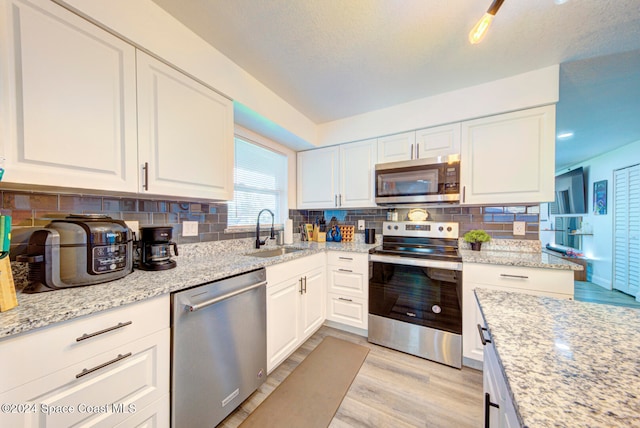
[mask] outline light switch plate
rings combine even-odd
[[[198,234],[198,222],[196,221],[183,221],[182,224],[182,237],[197,236]]]
[[[358,220],[358,230],[364,230],[365,228],[365,220]]]
[[[516,235],[521,235],[519,236],[525,235],[526,222],[522,221],[514,221],[513,226],[513,234]]]

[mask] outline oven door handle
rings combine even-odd
[[[409,257],[386,255],[370,254],[368,259],[372,262],[377,262],[402,265],[421,267],[429,267],[436,268],[459,271],[462,271],[462,262],[453,262],[430,259],[422,259]]]

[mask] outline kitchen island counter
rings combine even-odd
[[[19,306],[6,312],[0,313],[0,340],[11,336],[56,323],[180,290],[214,281],[264,267],[326,251],[340,251],[366,253],[377,244],[351,243],[333,243],[299,242],[286,246],[300,249],[300,251],[285,254],[280,256],[264,258],[251,256],[251,253],[276,248],[273,244],[258,250],[251,248],[252,238],[191,244],[180,245],[180,256],[176,257],[177,268],[163,271],[148,271],[136,270],[122,279],[95,285],[63,289],[54,291],[33,294],[17,293]],[[25,279],[16,277],[16,282]]]
[[[574,426],[622,427],[640,426],[640,402],[637,395],[640,390],[640,367],[637,363],[640,352],[640,310],[635,309],[477,288],[475,293],[498,356],[499,363],[507,382],[507,387],[522,426],[531,427]]]

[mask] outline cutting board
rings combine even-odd
[[[18,306],[17,298],[13,279],[9,257],[6,256],[0,259],[0,312],[3,312]]]

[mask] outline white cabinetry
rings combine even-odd
[[[153,194],[200,198],[229,200],[233,198],[233,157],[234,153],[233,130],[233,105],[231,101],[204,85],[139,50],[137,54],[139,151],[139,160],[142,170],[140,192]]]
[[[367,254],[348,253],[337,251],[328,252],[328,265],[327,269],[328,275],[327,298],[327,320],[332,321],[365,330],[368,328],[368,277],[369,267]]]
[[[4,403],[19,403],[28,405],[29,412],[0,413],[0,426],[37,426],[66,427],[78,424],[112,426],[120,424],[131,426],[137,420],[151,422],[159,427],[169,427],[169,296],[163,296],[47,327],[27,334],[9,338],[0,343],[0,361],[15,361],[10,370],[4,372],[0,400]],[[59,411],[47,415],[46,409],[56,409]]]
[[[413,159],[415,158],[415,133],[414,131],[377,138],[378,148],[378,163],[383,163],[401,161]]]
[[[0,40],[2,111],[1,120],[3,151],[6,160],[4,182],[104,190],[136,192],[137,186],[136,85],[135,48],[50,1],[0,0]]]
[[[392,162],[415,159],[421,159],[442,156],[446,156],[460,153],[460,123],[439,126],[378,138],[378,163]]]
[[[500,367],[495,349],[489,338],[485,346],[484,351],[483,378],[484,406],[484,411],[489,412],[488,423],[484,426],[494,428],[515,428],[520,426],[513,402],[509,394],[507,383]]]
[[[477,331],[477,324],[484,325],[474,292],[474,288],[482,288],[506,291],[510,291],[568,299],[572,299],[574,293],[573,270],[535,268],[499,265],[468,263],[464,262],[463,267],[463,356],[467,365],[482,361],[484,350]]]
[[[322,253],[271,266],[266,267],[267,283],[267,371],[271,371],[283,361],[321,326],[325,318],[325,254]]]
[[[297,156],[297,197],[299,209],[347,208],[360,207],[376,207],[374,192],[374,170],[376,159],[376,140],[368,140],[359,142],[301,152]]]
[[[554,200],[555,130],[555,105],[530,109],[463,122],[462,121],[461,166],[462,204],[491,204],[547,202]]]

